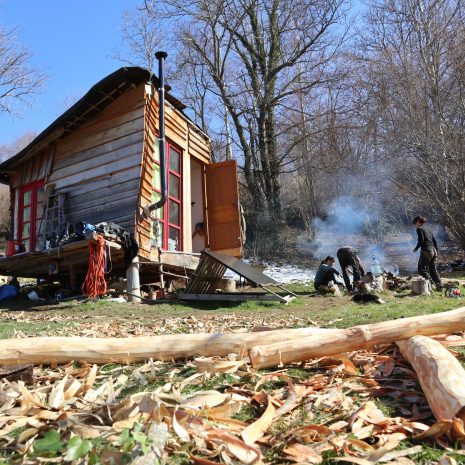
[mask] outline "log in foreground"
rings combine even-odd
[[[447,333],[465,329],[465,306],[454,310],[440,313],[387,321],[379,323],[357,326],[332,333],[325,333],[318,335],[252,347],[249,352],[252,365],[256,368],[263,368],[303,361],[313,358],[369,348],[379,344],[389,343],[407,339],[417,335],[431,335]]]
[[[211,356],[224,356],[230,353],[244,354],[252,345],[285,341],[295,338],[309,337],[340,330],[317,328],[301,328],[297,329],[273,330],[248,333],[214,334],[184,334],[119,338],[54,337],[36,337],[17,339],[2,339],[0,345],[0,365],[12,365],[22,363],[45,364],[53,364],[66,363],[70,361],[85,361],[91,363],[109,363],[114,362],[127,363],[151,359],[163,361],[190,358],[196,355]]]
[[[437,341],[424,336],[416,336],[404,341],[399,341],[397,344],[404,358],[411,364],[418,376],[419,382],[434,415],[439,420],[448,420],[458,417],[465,421],[465,370],[453,355]]]

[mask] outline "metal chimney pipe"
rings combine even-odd
[[[156,203],[152,204],[148,207],[149,213],[164,206],[166,202],[168,194],[167,189],[166,175],[167,169],[166,171],[165,132],[165,91],[164,68],[164,61],[167,57],[167,53],[163,51],[158,51],[155,55],[159,63],[159,70],[158,74],[159,84],[159,145],[160,165],[161,187],[161,198]]]

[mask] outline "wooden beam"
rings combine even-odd
[[[277,366],[334,354],[369,348],[379,344],[384,344],[404,340],[417,335],[431,335],[449,333],[465,329],[465,306],[455,310],[440,313],[387,321],[373,324],[356,326],[339,332],[319,335],[253,347],[249,352],[250,359],[255,368],[261,368]]]
[[[121,338],[48,337],[36,337],[17,339],[3,339],[0,345],[0,364],[11,365],[22,363],[44,364],[65,363],[72,361],[85,361],[91,363],[109,363],[113,362],[128,363],[147,360],[151,358],[158,360],[172,360],[190,358],[197,355],[212,356],[225,356],[230,353],[244,354],[253,345],[266,342],[288,341],[294,338],[308,337],[340,331],[331,329],[313,328],[302,328],[231,334],[183,334]]]

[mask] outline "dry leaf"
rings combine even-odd
[[[251,445],[253,444],[265,434],[271,424],[274,417],[276,411],[271,401],[271,399],[268,395],[268,404],[266,409],[262,416],[257,420],[242,431],[241,436],[246,444]]]
[[[287,459],[297,462],[307,463],[314,464],[321,464],[324,458],[310,447],[300,444],[295,444],[282,450],[287,455]]]

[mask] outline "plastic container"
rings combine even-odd
[[[15,242],[14,240],[7,240],[6,243],[6,248],[5,255],[7,256],[11,256],[15,254],[16,253]]]
[[[373,275],[374,276],[378,276],[382,274],[382,271],[379,262],[376,258],[377,257],[373,257],[371,265],[371,271]]]

